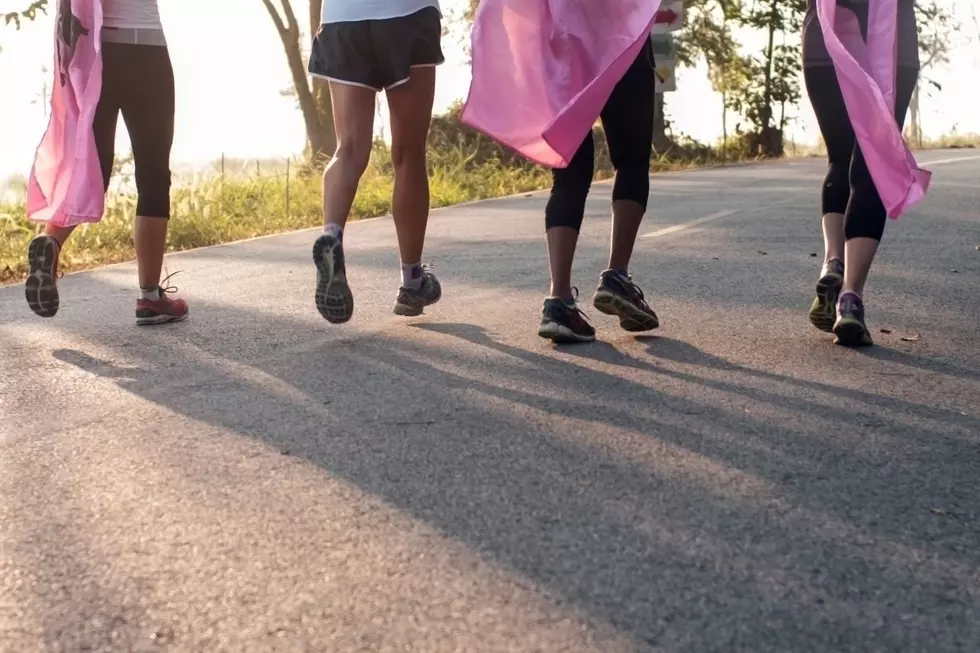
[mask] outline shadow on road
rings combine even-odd
[[[668,337],[636,341],[639,352],[605,344],[559,351],[524,349],[473,325],[418,322],[393,325],[369,336],[315,330],[286,318],[198,302],[195,309],[218,315],[228,325],[246,325],[263,351],[243,350],[225,334],[191,338],[180,327],[155,331],[154,347],[129,331],[97,337],[97,345],[115,360],[103,360],[76,348],[56,351],[54,358],[116,382],[131,393],[181,415],[263,442],[321,467],[526,577],[532,584],[651,645],[689,651],[731,651],[753,642],[753,651],[926,650],[938,637],[962,643],[980,641],[975,570],[980,566],[980,539],[975,523],[978,490],[977,419],[942,409],[749,369]],[[211,482],[206,473],[187,466],[185,473],[203,486]]]

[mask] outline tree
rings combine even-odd
[[[735,89],[745,85],[748,80],[743,58],[739,56],[739,46],[730,27],[731,21],[740,15],[742,8],[740,0],[693,0],[687,5],[688,17],[688,27],[675,38],[678,55],[678,66],[694,67],[702,60],[706,63],[713,90],[722,95],[722,114],[721,118],[723,141],[727,146],[727,111],[731,108],[730,93]]]
[[[920,94],[923,84],[941,92],[941,85],[928,75],[931,70],[939,66],[949,63],[949,55],[954,43],[950,37],[961,29],[961,25],[955,21],[949,11],[938,4],[936,0],[916,0],[916,20],[919,45],[920,63],[919,78],[909,105],[911,140],[921,147],[922,141],[920,102]]]
[[[336,146],[336,137],[333,124],[330,98],[328,86],[320,80],[315,79],[311,82],[308,75],[301,42],[302,32],[292,6],[292,0],[279,0],[281,11],[274,5],[272,0],[262,0],[275,26],[283,45],[297,100],[306,125],[308,152],[313,159],[322,161],[332,153]],[[319,29],[323,0],[309,0],[309,15],[310,41]]]
[[[47,14],[48,0],[34,0],[27,8],[18,12],[6,12],[0,15],[5,25],[14,24],[18,30],[21,26],[21,21],[24,20],[30,21],[35,19],[38,13]]]
[[[750,57],[745,63],[750,75],[749,84],[737,89],[732,99],[743,115],[756,129],[750,149],[753,153],[769,156],[781,156],[783,149],[782,134],[787,122],[785,111],[787,105],[794,106],[800,98],[799,80],[802,64],[800,47],[786,44],[786,36],[799,34],[806,8],[806,0],[762,0],[754,3],[749,12],[742,12],[738,19],[741,24],[764,32],[767,37],[767,45],[761,56]],[[774,120],[777,105],[781,110],[778,121]],[[777,45],[777,35],[783,43]]]

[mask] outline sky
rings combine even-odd
[[[304,143],[303,123],[294,99],[281,95],[291,84],[282,45],[261,0],[159,0],[177,80],[176,134],[172,158],[175,167],[206,164],[221,158],[272,159],[301,153]],[[0,180],[29,172],[34,152],[46,125],[44,93],[50,86],[54,20],[48,15],[18,31],[0,26]],[[929,74],[944,88],[923,98],[923,126],[926,137],[935,137],[955,129],[962,133],[980,132],[980,119],[975,92],[980,66],[980,45],[972,21],[972,0],[943,0],[964,23],[964,33],[954,38],[953,63]],[[677,92],[669,93],[666,102],[674,130],[704,141],[713,141],[721,135],[721,98],[710,90],[705,69],[681,70],[677,74]],[[467,95],[470,71],[457,33],[444,39],[447,62],[438,72],[436,112]],[[805,96],[787,136],[801,144],[816,144],[818,134]],[[447,20],[458,14],[464,0],[442,0]],[[29,0],[0,0],[0,12],[22,9]],[[121,120],[116,152],[129,152],[128,138]],[[307,16],[306,0],[292,0],[298,17]],[[745,43],[760,48],[762,43]]]

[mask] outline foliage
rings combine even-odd
[[[221,169],[197,178],[175,175],[168,251],[178,251],[258,236],[317,226],[321,220],[319,175],[305,165],[248,164],[226,161]],[[537,190],[550,185],[551,172],[531,164],[458,121],[461,106],[457,105],[446,115],[434,117],[430,134],[428,163],[432,206],[437,207]],[[126,156],[115,163],[114,183],[122,182],[123,190],[109,192],[105,216],[100,224],[80,227],[64,251],[63,266],[66,272],[134,258],[132,238],[132,221],[135,215],[136,198],[132,188],[132,159]],[[0,283],[23,279],[27,244],[39,229],[25,219],[22,198],[0,206]],[[350,215],[353,219],[388,214],[393,182],[389,152],[384,143],[377,143]],[[682,137],[669,154],[652,160],[655,172],[722,161],[715,149]],[[596,179],[608,178],[613,173],[604,140],[598,132]],[[17,183],[7,190],[16,191]]]
[[[0,18],[6,26],[12,23],[18,30],[21,26],[22,20],[30,21],[35,19],[39,13],[46,14],[49,0],[34,0],[28,7],[18,12],[8,12],[0,14]]]

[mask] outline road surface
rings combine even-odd
[[[839,349],[805,320],[820,260],[818,202],[823,163],[811,160],[657,175],[633,272],[663,320],[657,337],[635,338],[587,306],[600,334],[594,345],[557,348],[534,335],[546,278],[541,193],[434,212],[428,256],[444,282],[444,300],[419,319],[391,315],[399,271],[388,219],[352,224],[346,234],[357,313],[350,324],[331,327],[314,311],[310,231],[174,255],[167,261],[193,311],[187,323],[145,331],[133,326],[134,268],[126,264],[64,278],[60,315],[47,322],[30,315],[19,286],[0,290],[0,652],[175,651],[444,652],[937,653],[980,649],[980,156],[955,152],[928,152],[936,182],[928,200],[889,229],[869,290],[869,321],[879,346],[867,352]],[[590,296],[607,249],[609,185],[594,190],[576,265],[576,283]]]

